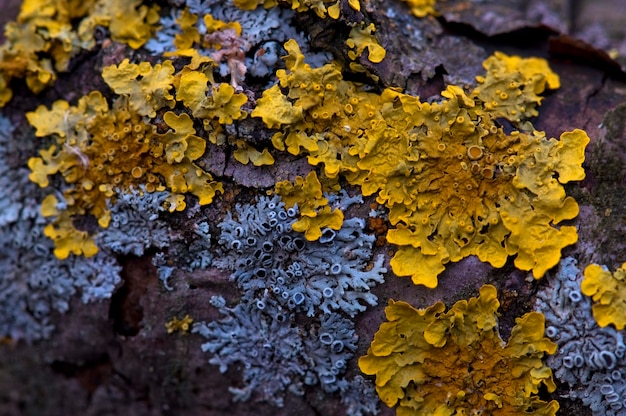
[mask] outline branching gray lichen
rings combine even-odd
[[[368,268],[372,256],[371,251],[375,237],[363,233],[364,221],[358,217],[345,220],[340,231],[325,228],[319,241],[307,242],[301,234],[291,230],[291,225],[295,220],[297,209],[286,210],[279,197],[269,198],[261,197],[256,205],[239,205],[235,208],[239,216],[236,220],[230,212],[220,225],[221,233],[218,240],[222,252],[214,264],[223,269],[233,270],[231,277],[244,291],[243,300],[254,301],[261,307],[269,299],[273,299],[292,310],[305,312],[311,317],[319,310],[325,313],[341,311],[352,317],[365,310],[366,305],[376,305],[377,297],[369,291],[372,286],[383,281],[383,257],[379,256]]]
[[[546,335],[558,344],[558,351],[547,359],[548,365],[554,369],[555,377],[570,387],[569,397],[581,399],[585,405],[589,406],[595,416],[612,416],[623,415],[626,408],[626,375],[623,370],[626,366],[626,345],[623,338],[623,333],[610,326],[600,329],[592,315],[590,298],[582,295],[580,288],[582,273],[577,267],[575,258],[569,257],[562,260],[557,272],[548,276],[548,285],[538,292],[535,304],[536,309],[544,313],[546,321]]]
[[[219,366],[222,373],[235,363],[242,363],[245,388],[230,388],[236,400],[247,400],[252,397],[282,406],[286,390],[302,396],[304,385],[320,385],[325,392],[340,392],[343,401],[354,415],[375,413],[376,399],[370,383],[363,379],[347,380],[344,376],[348,361],[356,351],[357,339],[353,321],[342,314],[352,317],[377,301],[376,296],[369,292],[370,288],[383,280],[382,256],[371,263],[373,237],[364,233],[362,220],[355,218],[346,220],[339,231],[324,229],[321,240],[310,242],[291,229],[298,209],[286,209],[278,196],[272,198],[260,197],[256,205],[236,205],[237,218],[229,212],[220,226],[218,254],[212,265],[232,271],[231,278],[243,291],[241,302],[232,308],[226,307],[224,298],[214,297],[211,304],[218,307],[224,318],[209,323],[197,322],[192,330],[208,339],[202,348],[215,354],[209,362]],[[297,315],[306,313],[312,322],[304,328],[297,325]],[[333,197],[333,203],[346,206],[356,200],[343,194],[343,198]]]
[[[110,254],[103,252],[89,259],[73,256],[63,261],[57,259],[52,253],[54,246],[51,240],[44,236],[43,230],[47,222],[40,213],[39,205],[44,196],[40,188],[28,179],[25,156],[34,146],[34,140],[16,140],[13,136],[10,121],[0,114],[0,193],[3,197],[0,203],[0,312],[0,338],[7,337],[15,341],[23,340],[30,342],[49,337],[54,329],[50,319],[51,311],[68,312],[71,297],[79,292],[84,303],[109,298],[120,281],[120,267]]]

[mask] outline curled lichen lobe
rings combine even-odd
[[[281,84],[266,90],[251,115],[262,118],[268,127],[281,129],[271,138],[275,148],[296,154],[307,153],[309,164],[323,166],[324,175],[333,179],[342,174],[350,184],[361,186],[363,195],[376,195],[376,201],[389,209],[389,221],[394,227],[387,234],[388,242],[400,246],[390,264],[397,275],[411,276],[414,283],[434,288],[445,264],[473,255],[495,267],[502,267],[510,256],[516,256],[514,265],[523,270],[531,270],[537,279],[558,262],[562,248],[577,241],[576,229],[571,226],[559,226],[560,222],[574,218],[578,213],[577,203],[565,194],[562,184],[584,178],[584,150],[590,138],[581,130],[563,133],[559,139],[548,138],[526,121],[536,114],[542,91],[560,86],[558,75],[550,71],[545,60],[495,54],[484,62],[485,76],[478,77],[476,89],[468,93],[458,86],[448,86],[441,94],[441,100],[430,103],[389,88],[378,94],[366,91],[358,85],[343,79],[340,68],[334,64],[312,69],[306,62],[295,41],[285,43],[287,69],[276,72]],[[509,120],[513,127],[511,133],[503,129],[500,118]]]
[[[502,342],[497,330],[498,302],[495,287],[487,285],[481,288],[479,297],[457,302],[447,312],[443,303],[439,302],[425,309],[416,309],[404,302],[391,301],[385,311],[388,321],[382,323],[366,355],[359,359],[359,366],[364,373],[376,376],[376,389],[381,398],[389,407],[398,406],[397,415],[457,415],[477,413],[497,415],[529,414],[538,415],[555,415],[559,403],[542,401],[537,395],[540,386],[545,385],[550,392],[555,389],[551,371],[542,361],[543,354],[556,352],[556,345],[544,336],[544,317],[541,313],[532,312],[518,318],[507,343]]]

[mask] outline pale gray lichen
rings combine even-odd
[[[99,231],[96,237],[96,242],[99,247],[108,249],[118,254],[140,256],[149,248],[156,248],[161,249],[168,246],[172,238],[172,231],[165,221],[159,219],[159,214],[165,210],[164,204],[170,192],[146,192],[143,187],[119,193],[115,203],[107,202],[111,215],[111,220],[108,227]]]
[[[102,251],[91,258],[72,256],[62,261],[55,258],[52,251],[54,247],[42,233],[43,225],[37,217],[33,218],[23,214],[15,224],[0,231],[0,308],[3,312],[0,316],[0,337],[8,337],[16,341],[23,339],[29,342],[49,337],[53,329],[50,319],[52,311],[64,313],[68,311],[70,299],[78,292],[83,302],[88,303],[109,298],[120,282],[119,273],[121,269],[114,258]]]
[[[369,291],[375,284],[383,282],[386,270],[383,265],[383,256],[372,259],[372,247],[375,237],[364,233],[364,221],[359,218],[346,219],[339,231],[325,228],[319,241],[306,241],[302,234],[292,231],[291,226],[297,214],[297,209],[285,209],[279,197],[261,197],[256,205],[236,205],[237,219],[229,212],[220,226],[221,232],[218,241],[222,253],[215,263],[217,267],[233,271],[231,277],[244,291],[243,299],[263,305],[268,299],[273,299],[293,310],[306,312],[309,317],[319,310],[328,313],[339,310],[352,317],[365,310],[366,305],[376,305],[377,297]]]
[[[293,313],[274,302],[268,302],[262,310],[250,303],[240,303],[232,308],[227,307],[224,298],[215,295],[210,301],[224,317],[218,321],[208,323],[200,322],[194,324],[192,331],[205,337],[208,341],[202,345],[202,350],[211,352],[215,355],[208,361],[212,364],[217,365],[223,374],[233,364],[243,364],[243,381],[245,385],[240,388],[229,388],[235,400],[244,401],[250,399],[254,392],[257,400],[267,401],[277,406],[282,406],[285,392],[289,391],[297,395],[303,395],[302,378],[306,370],[306,360],[299,329],[294,323]]]
[[[342,379],[338,383],[341,394],[341,401],[346,407],[346,415],[354,416],[373,415],[378,414],[378,406],[380,401],[376,392],[375,387],[370,379],[366,379],[360,375],[356,375],[352,380]]]
[[[245,66],[249,75],[256,77],[263,77],[273,74],[276,69],[284,65],[280,57],[286,54],[282,46],[288,39],[296,39],[306,58],[306,62],[315,67],[323,66],[331,60],[330,54],[323,52],[317,52],[310,50],[308,37],[304,33],[296,30],[292,22],[296,12],[288,8],[276,7],[267,9],[260,7],[254,10],[243,10],[236,7],[231,0],[217,2],[209,0],[201,1],[193,0],[186,3],[190,12],[199,16],[196,26],[202,37],[207,33],[202,17],[209,13],[216,19],[228,22],[239,22],[242,28],[241,39],[246,48]],[[174,40],[180,29],[176,21],[182,10],[172,9],[171,13],[161,18],[159,32],[144,46],[154,54],[175,51]],[[221,63],[219,69],[222,76],[230,74],[231,69],[227,63]],[[201,54],[211,56],[216,51],[204,48],[199,48]]]
[[[0,312],[0,338],[7,337],[15,341],[23,340],[30,342],[49,337],[54,328],[51,322],[52,311],[68,312],[70,299],[79,292],[84,303],[109,298],[120,281],[120,268],[115,259],[103,251],[90,258],[72,256],[62,261],[53,255],[54,243],[42,233],[47,222],[40,212],[40,201],[45,197],[42,189],[28,179],[28,171],[25,158],[34,147],[29,147],[29,140],[14,140],[9,121],[0,114],[0,193],[3,197],[0,215]]]
[[[307,337],[304,341],[304,346],[308,362],[308,367],[304,383],[312,385],[319,383],[325,392],[334,392],[339,390],[338,377],[345,372],[348,360],[352,357],[357,347],[358,338],[354,329],[354,323],[338,314],[324,314],[320,319],[320,324],[309,326]]]
[[[298,213],[296,208],[286,210],[278,195],[271,198],[262,196],[256,204],[236,205],[234,217],[230,211],[218,226],[220,230],[213,266],[232,272],[231,278],[243,292],[240,303],[232,308],[226,307],[223,297],[213,297],[212,302],[225,317],[212,323],[196,323],[193,330],[208,339],[202,349],[214,353],[209,362],[219,366],[222,373],[235,363],[242,365],[244,387],[230,389],[238,401],[253,397],[281,406],[285,390],[301,396],[306,385],[319,385],[327,393],[338,392],[351,413],[357,415],[374,413],[376,408],[374,389],[365,379],[346,380],[344,376],[348,363],[356,351],[358,338],[352,321],[343,315],[354,316],[368,305],[376,305],[377,298],[370,291],[372,286],[383,281],[383,258],[372,259],[372,246],[375,238],[365,233],[363,220],[356,218],[345,219],[341,230],[324,229],[320,241],[308,241],[290,228]],[[329,197],[330,204],[342,209],[363,200],[343,194]],[[297,325],[299,321],[308,321],[304,327]]]
[[[557,353],[548,358],[547,363],[553,370],[556,378],[570,387],[569,397],[581,399],[585,405],[589,406],[595,416],[605,415],[610,416],[622,415],[626,413],[626,348],[622,332],[610,327],[600,328],[593,317],[591,299],[583,295],[580,290],[582,275],[574,258],[569,257],[562,260],[556,274],[547,276],[547,285],[537,293],[536,308],[546,316],[546,335],[558,345]]]
[[[343,378],[349,360],[356,350],[358,338],[355,333],[353,322],[335,313],[322,315],[318,322],[315,318],[304,330],[296,324],[294,313],[274,301],[268,301],[261,309],[255,304],[243,302],[231,308],[227,306],[223,297],[213,296],[210,303],[218,308],[223,317],[219,320],[208,323],[200,322],[194,324],[192,331],[201,335],[208,340],[202,346],[202,350],[213,353],[210,363],[219,366],[220,372],[224,373],[233,365],[243,366],[243,387],[230,387],[234,400],[245,401],[252,398],[269,402],[279,407],[284,405],[284,395],[288,391],[296,395],[304,395],[304,385],[320,385],[325,392],[339,392],[351,415],[373,414],[376,410],[376,395],[374,389],[366,380],[357,378],[350,381]]]

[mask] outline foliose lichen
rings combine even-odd
[[[497,53],[484,62],[485,76],[477,78],[478,86],[469,95],[458,86],[448,86],[439,102],[421,102],[419,98],[388,89],[379,94],[366,91],[360,85],[343,79],[342,68],[335,62],[315,69],[304,62],[304,57],[295,41],[284,44],[289,55],[285,57],[286,69],[276,71],[279,83],[264,91],[251,115],[262,119],[268,128],[277,129],[272,138],[274,148],[296,155],[306,154],[309,164],[323,166],[323,175],[332,179],[341,175],[351,184],[360,186],[364,195],[377,194],[377,202],[389,208],[389,221],[396,227],[388,232],[387,241],[400,246],[390,264],[397,275],[410,276],[416,284],[435,287],[445,264],[473,255],[495,267],[502,267],[509,256],[516,256],[514,265],[523,270],[531,270],[537,279],[558,262],[562,248],[577,241],[576,229],[571,226],[557,226],[561,221],[574,218],[578,213],[577,201],[565,194],[563,183],[584,179],[584,150],[589,139],[583,130],[562,133],[560,140],[546,138],[545,134],[533,129],[527,118],[536,115],[543,91],[560,86],[558,76],[550,71],[545,61],[537,58],[523,58]],[[515,127],[509,134],[497,121],[506,117]]]
[[[606,415],[614,416],[623,414],[626,407],[626,377],[622,369],[626,367],[626,345],[623,338],[623,333],[612,326],[600,327],[595,321],[592,315],[593,302],[581,292],[582,273],[577,266],[577,261],[572,256],[561,260],[558,272],[547,275],[547,284],[537,294],[535,308],[545,315],[546,323],[546,335],[558,345],[557,352],[545,361],[554,371],[555,377],[569,387],[568,397],[580,400],[591,409],[594,416]]]
[[[135,49],[141,47],[154,33],[159,18],[157,5],[146,5],[140,0],[88,0],[84,1],[68,0],[24,0],[16,22],[9,22],[5,29],[5,42],[0,47],[0,107],[4,106],[13,96],[9,84],[12,79],[23,78],[31,91],[38,93],[55,82],[58,72],[67,72],[70,61],[82,51],[91,49],[96,45],[95,33],[98,26],[108,28],[112,39],[126,44]]]
[[[613,273],[599,265],[595,264],[588,265],[584,271],[584,277],[581,283],[581,290],[583,294],[592,298],[594,302],[592,308],[594,318],[601,327],[605,327],[610,324],[613,324],[617,330],[623,330],[626,325],[626,263],[624,263]]]
[[[545,386],[549,392],[555,389],[551,371],[542,361],[544,354],[554,354],[557,345],[544,336],[544,316],[532,311],[517,319],[507,343],[503,342],[498,332],[497,321],[499,304],[495,287],[486,285],[481,288],[479,297],[456,302],[447,312],[443,303],[439,302],[425,309],[416,309],[404,302],[391,300],[385,311],[388,321],[381,324],[366,355],[359,359],[359,366],[365,374],[376,376],[376,389],[383,402],[389,407],[398,406],[396,414],[400,416],[419,415],[454,415],[473,414],[510,415],[516,414],[555,415],[559,407],[556,401],[546,402],[538,397],[539,387]]]
[[[179,211],[185,208],[184,194],[189,193],[198,197],[200,205],[210,204],[217,192],[223,191],[223,186],[196,162],[205,153],[207,142],[196,134],[193,119],[186,113],[165,112],[161,117],[168,131],[159,133],[155,124],[156,110],[173,107],[178,100],[189,107],[193,114],[203,120],[205,127],[214,130],[212,122],[227,124],[246,115],[238,108],[247,100],[243,94],[236,94],[231,86],[224,84],[211,84],[211,78],[205,73],[202,56],[193,61],[176,74],[170,60],[153,66],[149,63],[131,64],[128,60],[103,69],[103,78],[119,96],[110,108],[108,101],[97,90],[79,99],[76,107],[63,100],[56,101],[50,110],[42,106],[27,114],[28,121],[36,128],[37,137],[53,136],[55,143],[29,160],[30,178],[44,188],[48,186],[50,176],[60,174],[69,186],[61,199],[54,195],[49,196],[42,208],[44,215],[56,217],[56,222],[46,228],[46,234],[56,242],[55,254],[60,258],[68,257],[69,253],[91,255],[98,251],[91,234],[73,227],[72,218],[79,216],[91,216],[96,218],[100,227],[107,228],[112,216],[106,205],[130,189],[142,187],[148,192],[169,190],[170,194],[165,202],[169,211]],[[210,85],[215,92],[210,96],[205,95]],[[172,95],[175,84],[176,96]]]
[[[312,52],[308,46],[309,42],[306,34],[300,32],[290,23],[296,14],[293,10],[281,7],[259,8],[252,10],[243,10],[235,6],[232,0],[217,2],[213,1],[203,5],[187,1],[187,9],[182,11],[173,9],[171,15],[166,15],[161,18],[159,31],[146,45],[147,49],[157,54],[174,52],[178,49],[193,47],[204,55],[212,57],[219,65],[219,72],[221,76],[235,73],[240,84],[244,76],[265,77],[273,74],[282,63],[280,59],[283,50],[282,44],[290,39],[296,39],[307,53],[307,58],[312,63],[321,65],[330,61],[329,55],[324,52]],[[219,21],[232,24],[236,22],[239,26],[237,38],[244,56],[234,57],[230,61],[215,58],[227,57],[221,52],[218,57],[216,55],[223,47],[210,43],[206,39],[208,29],[205,21],[205,16],[211,16],[211,21]]]
[[[369,291],[375,284],[383,282],[383,256],[372,260],[372,244],[375,238],[364,232],[364,221],[358,217],[345,220],[340,230],[324,228],[318,241],[306,241],[301,234],[291,229],[298,213],[296,208],[285,209],[279,197],[260,197],[256,205],[240,205],[236,206],[237,218],[230,211],[219,226],[221,230],[218,240],[222,254],[215,260],[214,265],[232,271],[231,279],[244,291],[243,300],[257,303],[259,309],[271,299],[291,310],[305,312],[309,317],[320,311],[327,313],[341,311],[352,317],[365,309],[366,305],[376,305],[377,297]]]
[[[113,203],[108,200],[107,207],[110,212],[111,220],[108,227],[99,231],[95,238],[97,245],[117,254],[141,257],[148,248],[162,249],[169,246],[175,239],[174,231],[170,227],[160,216],[166,209],[167,201],[170,194],[164,191],[149,193],[143,186],[137,189],[130,189],[124,193],[120,194],[118,199]]]
[[[299,212],[299,218],[293,222],[291,227],[294,231],[303,232],[306,239],[312,241],[321,238],[323,229],[340,230],[342,226],[344,217],[343,212],[339,209],[332,209],[328,204],[328,198],[324,197],[324,193],[322,189],[322,185],[317,176],[316,172],[312,171],[304,178],[300,176],[296,177],[294,183],[288,181],[284,181],[276,183],[275,190],[276,194],[280,196],[285,205],[286,209],[297,208]]]
[[[13,136],[11,123],[0,114],[0,192],[3,196],[0,218],[0,313],[0,338],[7,338],[16,342],[22,340],[30,342],[49,337],[54,329],[51,319],[53,311],[64,313],[68,311],[71,298],[78,293],[85,303],[109,298],[121,281],[119,274],[121,269],[114,257],[104,251],[89,259],[71,256],[62,262],[53,255],[53,243],[43,234],[47,222],[40,212],[39,205],[43,196],[41,190],[29,180],[24,156],[35,147],[33,138],[18,141]]]
[[[320,385],[326,393],[340,392],[347,406],[357,414],[369,414],[376,408],[371,399],[354,390],[356,386],[367,387],[366,380],[347,380],[344,376],[348,361],[355,352],[357,339],[353,321],[343,315],[353,317],[368,305],[376,305],[376,297],[369,289],[383,280],[382,256],[373,261],[371,253],[373,238],[363,232],[364,222],[356,218],[345,220],[340,230],[325,229],[319,241],[308,241],[290,227],[298,213],[296,206],[286,210],[278,195],[272,198],[260,197],[255,205],[236,205],[237,218],[229,213],[219,226],[218,251],[212,265],[232,272],[231,278],[242,291],[241,302],[232,308],[226,307],[224,298],[214,297],[212,303],[219,308],[224,318],[209,323],[197,322],[193,329],[209,340],[202,348],[216,354],[209,361],[219,366],[222,373],[233,363],[243,363],[245,388],[232,389],[235,399],[246,400],[253,396],[280,406],[286,389],[297,395],[304,394],[303,385]],[[298,318],[310,321],[305,329],[296,325]],[[355,200],[346,196],[346,206]]]
[[[277,406],[283,406],[285,393],[303,396],[305,385],[321,385],[324,391],[345,393],[345,402],[357,414],[373,414],[376,408],[371,399],[364,395],[368,390],[368,383],[362,379],[347,380],[343,376],[348,361],[354,353],[357,339],[354,329],[354,323],[336,313],[325,314],[311,322],[306,332],[296,324],[294,313],[271,298],[260,309],[257,304],[243,301],[230,309],[222,297],[213,297],[210,303],[219,308],[222,318],[208,323],[202,322],[194,323],[192,332],[198,333],[207,339],[201,348],[214,354],[209,363],[219,366],[220,372],[225,372],[232,365],[239,364],[243,366],[243,387],[229,387],[234,399],[244,401],[251,399],[267,401]],[[363,387],[362,391],[354,392],[354,385]]]

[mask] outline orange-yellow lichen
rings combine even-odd
[[[56,73],[66,71],[70,60],[82,50],[90,49],[95,46],[94,31],[97,26],[108,27],[113,40],[129,44],[132,48],[139,48],[153,35],[159,18],[157,6],[141,5],[141,0],[89,0],[85,1],[69,0],[24,0],[17,22],[7,23],[5,30],[5,42],[0,48],[0,107],[11,99],[12,94],[7,84],[14,78],[24,78],[31,91],[38,93],[56,80]]]
[[[278,85],[275,85],[264,91],[262,97],[257,102],[257,106],[250,115],[261,118],[268,128],[277,128],[284,124],[297,123],[303,118],[303,110],[301,106],[294,106],[283,94]],[[278,134],[273,137],[274,146],[280,150],[285,150],[283,143],[285,140]],[[290,153],[299,154],[299,145],[294,151],[290,151]]]
[[[148,62],[143,62],[139,64],[130,64],[129,59],[125,59],[118,65],[112,65],[104,68],[102,72],[103,79],[116,94],[129,96],[130,107],[140,115],[152,118],[156,117],[156,111],[164,107],[173,108],[175,104],[174,96],[170,92],[173,83],[175,70],[171,62],[167,60],[162,63],[153,66]]]
[[[594,303],[592,307],[593,316],[600,327],[605,327],[613,323],[617,330],[623,330],[626,325],[626,262],[613,273],[596,264],[592,264],[586,267],[584,271],[584,277],[581,283],[581,290],[584,295],[592,297]]]
[[[164,133],[157,133],[155,126],[145,122],[139,114],[131,108],[127,96],[118,97],[111,109],[100,92],[95,91],[79,100],[75,107],[62,100],[55,102],[50,110],[42,106],[27,114],[28,121],[34,126],[38,137],[51,136],[57,141],[47,149],[40,151],[40,157],[31,158],[28,163],[31,173],[30,178],[42,187],[48,187],[48,176],[60,173],[70,186],[64,193],[65,203],[68,217],[89,215],[95,217],[101,227],[107,227],[109,218],[106,201],[114,199],[117,192],[143,185],[147,192],[169,189],[174,195],[188,193],[196,195],[202,205],[210,203],[217,191],[223,192],[222,186],[209,174],[193,162],[204,154],[206,142],[195,134],[192,118],[185,113],[178,115],[168,110],[163,116],[164,122],[170,129]],[[169,210],[182,210],[185,205],[182,196],[169,200]]]
[[[320,18],[325,18],[327,15],[334,19],[338,19],[340,15],[340,0],[234,0],[233,3],[238,7],[244,10],[253,10],[260,6],[267,8],[274,7],[279,4],[285,4],[291,6],[292,9],[302,13],[312,9]],[[360,12],[360,4],[359,0],[348,0],[349,6],[355,10]]]
[[[501,117],[517,122],[538,115],[537,108],[543,98],[538,95],[542,93],[547,89],[556,89],[560,87],[559,77],[551,71],[546,61],[540,58],[522,58],[518,56],[509,56],[500,52],[496,52],[484,61],[483,66],[486,71],[485,75],[477,78],[479,85],[473,94],[483,102],[485,109],[489,110],[492,116],[496,118]]]
[[[577,241],[576,228],[557,224],[578,215],[578,206],[571,197],[566,197],[562,184],[584,178],[584,150],[589,139],[583,130],[562,133],[560,140],[547,138],[527,123],[517,125],[517,117],[510,121],[520,129],[507,134],[495,120],[512,112],[511,108],[502,113],[503,106],[486,104],[480,97],[488,97],[497,83],[502,83],[509,70],[511,96],[523,97],[516,102],[520,122],[533,113],[540,100],[525,90],[530,88],[537,93],[558,85],[558,76],[548,70],[545,61],[530,60],[498,54],[488,59],[488,68],[498,68],[498,77],[487,76],[470,95],[455,85],[443,90],[441,102],[421,102],[419,98],[388,89],[379,94],[363,91],[357,84],[343,80],[340,68],[335,63],[311,69],[294,40],[286,42],[286,70],[276,71],[280,84],[266,91],[251,114],[262,119],[268,127],[280,129],[271,137],[274,147],[295,154],[307,154],[309,163],[323,166],[323,173],[330,179],[342,174],[350,184],[361,186],[364,195],[377,194],[377,202],[389,207],[389,221],[397,227],[389,231],[387,241],[400,246],[390,264],[397,275],[410,276],[416,284],[434,287],[446,263],[474,255],[496,267],[502,267],[509,256],[517,256],[515,263],[520,269],[529,270],[538,278],[558,262],[562,248]]]
[[[438,16],[438,13],[435,8],[436,0],[401,0],[408,5],[413,15],[417,17],[424,17],[428,15]]]
[[[381,324],[366,355],[359,359],[359,367],[366,374],[376,376],[376,389],[382,401],[389,407],[397,406],[397,416],[486,414],[497,416],[526,414],[531,415],[555,415],[559,407],[557,401],[545,402],[536,395],[543,384],[550,392],[555,390],[551,369],[542,362],[544,354],[553,354],[558,346],[544,336],[545,322],[543,315],[537,312],[531,312],[517,319],[508,341],[505,345],[497,330],[498,303],[496,289],[492,286],[486,285],[481,288],[479,297],[456,302],[447,312],[443,303],[439,302],[425,309],[416,309],[404,302],[391,300],[385,311],[388,321]]]
[[[182,50],[192,48],[195,43],[199,43],[201,40],[201,36],[196,26],[198,20],[198,16],[192,13],[187,8],[186,7],[176,21],[180,28],[180,32],[175,34],[174,45],[177,49]]]
[[[273,165],[275,160],[266,148],[261,151],[259,151],[243,140],[232,140],[238,148],[233,153],[233,157],[239,162],[243,164],[247,164],[251,162],[256,166]]]
[[[303,232],[307,240],[312,241],[319,239],[322,234],[322,228],[330,228],[336,230],[341,229],[344,217],[342,212],[338,209],[332,209],[328,204],[328,199],[323,196],[322,185],[318,178],[316,173],[312,171],[304,178],[297,176],[294,184],[288,181],[283,181],[276,184],[275,191],[281,198],[287,208],[291,208],[297,205],[300,214],[300,218],[292,224],[292,230],[299,232]]]
[[[133,49],[137,49],[144,45],[154,34],[157,28],[160,17],[158,12],[160,6],[153,4],[149,5],[143,4],[143,0],[98,0],[88,16],[81,24],[79,28],[79,33],[86,32],[91,34],[96,26],[104,26],[109,28],[111,34],[111,38],[115,41],[127,44]]]
[[[181,80],[180,95],[176,96],[190,100],[188,106],[192,111],[194,117],[204,120],[216,119],[219,124],[232,124],[234,120],[243,119],[248,114],[241,110],[241,106],[247,102],[247,98],[245,94],[241,93],[236,93],[234,88],[230,85],[225,83],[214,85],[209,89],[206,84],[197,80],[191,80],[189,76]],[[200,76],[204,75],[201,73],[197,72]]]
[[[168,334],[171,334],[178,331],[182,332],[184,334],[188,334],[192,324],[193,324],[193,319],[187,313],[183,318],[179,319],[175,317],[171,320],[165,324],[166,329]]]
[[[76,229],[73,224],[68,211],[58,209],[59,201],[54,195],[49,195],[42,201],[41,212],[44,217],[56,217],[56,222],[46,225],[43,233],[55,243],[54,255],[60,259],[66,259],[70,254],[79,255],[83,255],[87,257],[91,257],[97,253],[98,249],[93,238],[87,232]]]
[[[386,55],[386,51],[379,43],[374,35],[375,27],[373,23],[366,26],[364,24],[353,27],[345,44],[351,49],[348,53],[348,57],[352,60],[357,60],[366,49],[368,50],[368,60],[374,63],[378,63],[382,61]]]
[[[206,14],[203,18],[204,24],[206,28],[206,33],[211,34],[218,31],[233,30],[236,36],[241,36],[242,30],[241,24],[235,21],[231,22],[226,22],[218,19],[214,19],[211,14]],[[212,44],[211,47],[218,49],[223,46],[220,44]]]

